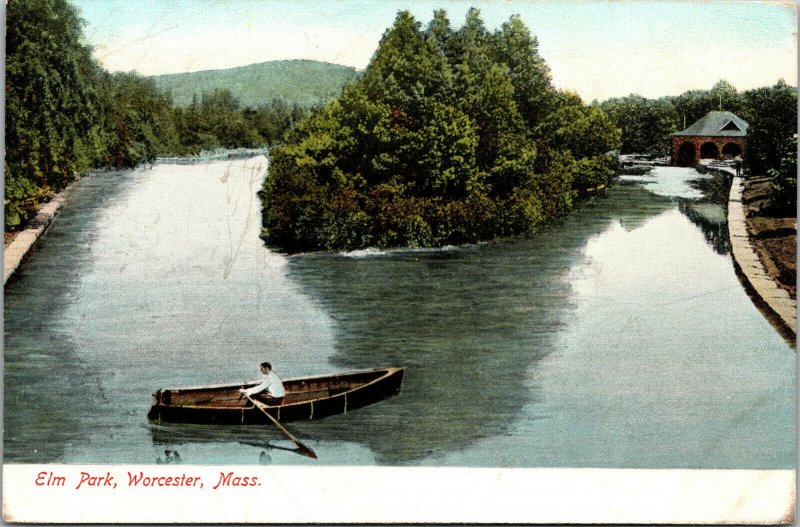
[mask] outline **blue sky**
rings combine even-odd
[[[362,69],[366,66],[384,30],[391,25],[398,10],[407,8],[425,26],[436,8],[446,8],[454,27],[459,27],[471,5],[480,9],[487,27],[493,30],[517,12],[539,41],[540,52],[551,68],[555,86],[577,92],[587,101],[636,93],[649,97],[677,94],[689,89],[708,89],[722,77],[741,90],[772,84],[781,78],[794,85],[797,78],[797,9],[790,3],[737,1],[651,2],[615,1],[520,1],[498,0],[469,1],[373,0],[201,0],[74,0],[86,22],[85,34],[101,62],[111,71],[137,71],[146,75],[232,67],[271,60],[304,58],[339,63]]]

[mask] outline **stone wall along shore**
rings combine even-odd
[[[769,276],[757,254],[751,244],[746,224],[745,208],[742,202],[742,195],[744,183],[742,178],[734,176],[729,196],[728,211],[728,224],[732,255],[735,265],[740,272],[748,288],[755,294],[782,325],[791,332],[792,336],[796,338],[796,319],[797,313],[796,300],[791,298],[787,291],[779,287],[773,279]]]

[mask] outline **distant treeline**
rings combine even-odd
[[[586,106],[577,95],[553,89],[549,69],[538,52],[538,43],[518,16],[512,17],[495,32],[487,31],[477,9],[471,9],[462,28],[453,30],[444,10],[437,11],[425,30],[407,11],[401,11],[383,37],[362,77],[346,87],[340,95],[288,132],[285,145],[273,149],[271,169],[263,190],[264,239],[288,251],[351,249],[369,246],[430,246],[469,242],[528,232],[572,209],[574,196],[607,183],[614,173],[614,160],[604,154],[620,147],[619,130],[598,106]]]
[[[40,205],[81,173],[97,167],[132,167],[160,155],[185,155],[222,147],[250,147],[275,143],[292,124],[303,117],[307,110],[278,101],[256,108],[242,108],[225,89],[207,93],[186,108],[176,108],[169,96],[159,91],[153,81],[133,73],[108,74],[92,57],[91,48],[83,44],[82,23],[75,8],[65,0],[15,0],[7,5],[6,84],[5,227],[9,229],[19,228],[35,214]]]
[[[281,141],[285,132],[308,113],[307,109],[296,104],[290,105],[279,99],[275,99],[269,104],[254,108],[242,108],[229,90],[219,89],[212,92],[203,94],[198,102],[196,96],[188,107],[172,107],[172,113],[177,133],[178,142],[169,152],[181,155],[190,155],[219,148],[253,147],[274,144]]]
[[[295,60],[276,60],[255,64],[218,70],[166,74],[150,77],[155,80],[157,87],[163,91],[171,93],[175,104],[181,106],[188,106],[192,101],[194,96],[200,96],[199,86],[208,92],[217,89],[229,89],[244,107],[257,107],[270,103],[273,98],[307,107],[329,99],[339,94],[343,85],[357,76],[356,68],[310,60]]]

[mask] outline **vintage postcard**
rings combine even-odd
[[[669,523],[788,524],[795,520],[796,427],[797,7],[792,3],[735,1],[305,0],[9,0],[5,6],[3,516],[14,523]]]

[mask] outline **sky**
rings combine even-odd
[[[468,8],[477,6],[488,29],[494,30],[513,14],[519,14],[538,41],[540,53],[551,69],[554,86],[578,93],[586,102],[635,93],[647,97],[676,95],[690,89],[708,89],[721,78],[730,81],[739,91],[772,84],[781,78],[793,85],[797,84],[797,9],[794,3],[712,0],[679,2],[663,0],[644,2],[619,0],[589,1],[438,0],[434,1],[409,0],[72,0],[87,23],[83,31],[101,63],[111,71],[136,71],[145,75],[219,69],[281,59],[313,59],[365,69],[384,31],[392,24],[398,10],[408,9],[425,27],[438,7],[446,9],[454,29],[461,26]]]

